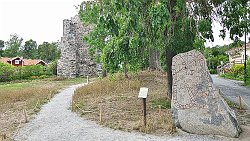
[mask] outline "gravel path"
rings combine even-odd
[[[241,96],[243,100],[244,108],[250,110],[250,87],[239,86],[244,82],[234,80],[226,79],[218,77],[218,75],[211,75],[212,78],[215,85],[219,88],[220,88],[221,92],[222,92],[223,96],[234,102],[239,103],[239,99],[238,96]]]
[[[42,107],[41,111],[37,114],[33,120],[32,120],[19,130],[14,138],[16,140],[25,141],[23,140],[32,141],[93,141],[140,141],[150,141],[148,140],[157,141],[166,141],[164,140],[173,141],[182,140],[195,141],[201,141],[226,140],[230,140],[221,137],[215,136],[187,135],[177,136],[157,136],[145,134],[141,133],[133,132],[132,133],[114,130],[108,128],[102,127],[93,122],[79,117],[74,113],[70,112],[70,103],[74,91],[79,85],[74,85],[62,91],[58,94],[47,104]]]

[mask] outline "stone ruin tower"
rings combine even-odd
[[[92,27],[91,25],[83,25],[80,21],[79,17],[77,15],[69,20],[70,19],[65,19],[63,22],[63,36],[61,39],[60,47],[61,51],[61,56],[59,60],[58,61],[57,70],[57,74],[58,76],[67,77],[73,78],[79,76],[90,76],[97,75],[97,65],[92,61],[88,55],[88,45],[82,40],[83,36],[88,34],[91,31]]]

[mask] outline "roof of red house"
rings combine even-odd
[[[25,59],[23,59],[24,63],[25,66],[30,65],[35,65],[41,62],[42,62],[47,65],[47,63],[43,62],[45,61],[39,60]]]
[[[11,58],[3,57],[1,57],[0,60],[0,62],[4,63],[8,63],[6,62],[12,59]]]

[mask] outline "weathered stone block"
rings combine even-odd
[[[208,70],[204,56],[198,51],[193,50],[188,52],[177,55],[173,57],[172,67],[173,83],[171,107],[173,116],[173,119],[176,126],[184,131],[191,133],[198,134],[209,134],[226,136],[231,137],[238,137],[240,132],[239,125],[234,112],[227,104],[220,95],[220,91],[214,86],[210,75]]]

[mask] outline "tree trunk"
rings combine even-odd
[[[104,68],[102,71],[102,76],[103,78],[107,77],[107,72]]]
[[[124,66],[124,72],[125,78],[130,78],[128,76],[128,72],[127,63],[125,61]]]
[[[160,59],[160,52],[158,50],[150,48],[149,51],[149,69],[152,70],[161,70]]]
[[[166,56],[167,72],[167,76],[168,84],[167,82],[168,86],[167,86],[168,88],[168,96],[171,100],[172,96],[172,87],[173,83],[172,70],[172,59],[176,54],[175,52],[170,49],[166,50]]]

